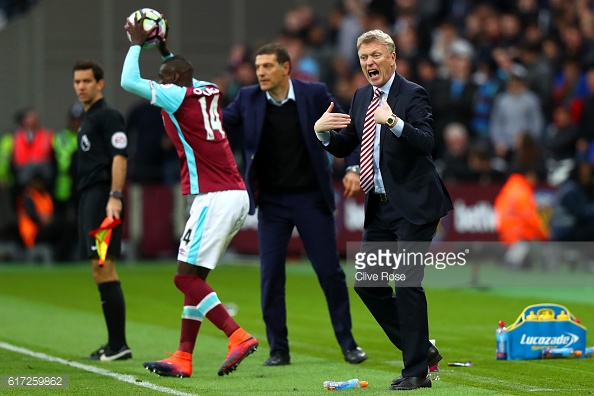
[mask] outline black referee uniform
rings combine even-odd
[[[124,127],[125,123],[122,114],[109,106],[104,99],[100,99],[88,109],[83,120],[77,137],[78,145],[77,151],[78,157],[78,189],[80,196],[79,200],[78,219],[79,239],[83,257],[94,259],[98,257],[94,238],[88,232],[99,227],[106,216],[106,208],[111,188],[112,176],[112,163],[114,155],[121,155],[127,157],[127,138]],[[113,231],[107,254],[118,258],[121,252],[122,226],[117,226]],[[123,221],[124,211],[120,215]]]

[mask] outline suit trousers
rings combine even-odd
[[[286,279],[285,265],[288,246],[293,231],[296,226],[308,257],[312,264],[326,299],[333,328],[339,344],[343,350],[350,350],[357,347],[351,332],[352,326],[348,293],[344,271],[340,265],[336,239],[335,223],[333,214],[319,191],[296,193],[285,193],[260,191],[258,203],[258,229],[261,275],[261,303],[266,330],[271,352],[289,353],[288,332],[286,321],[285,285]]]
[[[429,338],[426,296],[421,284],[424,268],[420,267],[414,271],[419,287],[400,287],[396,286],[395,291],[388,281],[376,283],[372,286],[362,287],[355,286],[355,290],[392,343],[402,351],[404,366],[401,374],[405,377],[425,377],[427,373]],[[381,202],[378,195],[372,193],[368,200],[367,215],[372,217],[363,233],[363,246],[367,242],[398,242],[398,253],[414,251],[425,254],[428,250],[431,241],[435,234],[439,220],[423,225],[417,225],[409,222],[400,215],[390,202]]]

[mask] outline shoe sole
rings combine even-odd
[[[185,378],[189,378],[191,375],[181,372],[174,372],[162,370],[158,367],[151,366],[150,364],[144,363],[143,365],[149,372],[157,374],[159,376],[170,377]]]
[[[256,343],[250,346],[243,355],[238,358],[235,362],[226,368],[221,367],[218,372],[218,375],[221,376],[227,375],[232,372],[235,371],[238,366],[246,357],[250,355],[256,351],[259,344],[257,341]]]
[[[110,361],[123,360],[127,360],[132,358],[132,355],[131,350],[128,349],[120,352],[116,354],[108,356],[103,353],[97,360],[102,361]]]

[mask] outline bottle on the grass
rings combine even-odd
[[[349,379],[351,380],[337,382],[333,381],[325,381],[323,385],[325,390],[341,390],[357,388],[363,388],[368,386],[368,381],[361,381],[357,379]]]
[[[507,330],[505,324],[503,320],[501,320],[496,330],[496,360],[507,360],[507,354],[508,356],[507,347]]]
[[[581,357],[583,352],[579,350],[575,350],[572,348],[544,348],[542,351],[542,358],[568,358]]]

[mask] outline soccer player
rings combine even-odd
[[[90,60],[78,60],[73,67],[73,83],[76,94],[83,106],[85,114],[77,136],[77,166],[79,198],[78,218],[79,240],[85,255],[91,259],[93,275],[99,289],[103,311],[108,331],[108,343],[86,358],[93,360],[109,361],[131,359],[132,355],[125,338],[125,301],[115,266],[116,258],[121,252],[122,227],[116,227],[113,231],[104,265],[100,265],[95,240],[88,232],[99,227],[105,217],[123,218],[122,191],[125,183],[127,166],[127,136],[124,131],[124,117],[116,110],[110,107],[103,98],[104,72],[102,68],[97,62]]]
[[[160,83],[141,78],[138,62],[141,46],[150,33],[142,28],[144,16],[135,24],[127,22],[126,28],[131,38],[131,45],[124,62],[121,84],[125,90],[150,100],[151,104],[161,107],[165,128],[180,157],[182,194],[197,194],[193,202],[179,248],[177,273],[174,278],[175,285],[184,295],[179,349],[169,358],[157,361],[144,363],[144,368],[163,376],[190,377],[192,372],[192,355],[200,325],[205,317],[225,333],[229,339],[228,356],[218,371],[219,376],[231,373],[244,358],[256,350],[259,342],[239,326],[222,305],[213,289],[206,281],[207,275],[216,265],[232,238],[244,223],[249,207],[249,200],[244,183],[237,169],[225,132],[222,127],[219,101],[222,95],[217,86],[209,82],[193,80],[193,66],[181,56],[172,56],[163,39],[158,48],[164,60],[159,71]]]

